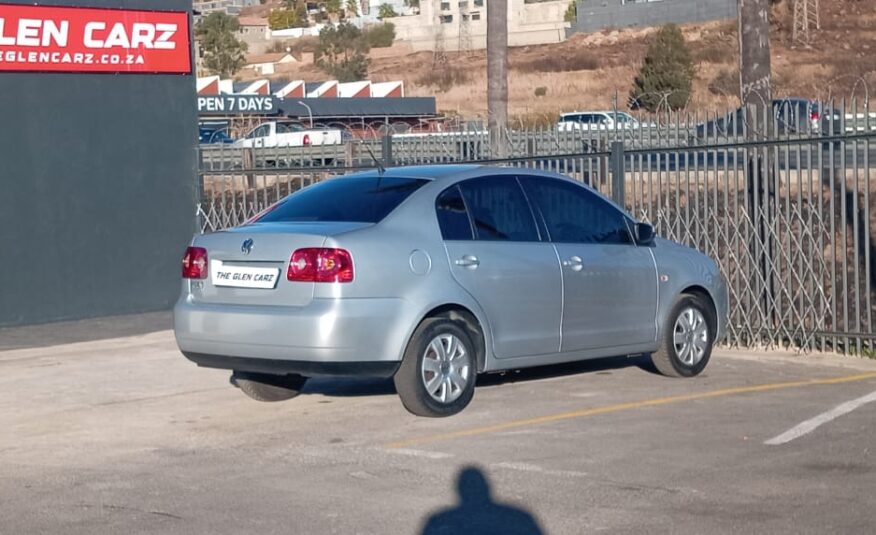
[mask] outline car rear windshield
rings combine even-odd
[[[260,222],[280,222],[317,221],[377,223],[383,219],[409,196],[428,181],[420,179],[373,176],[369,177],[341,177],[327,180],[301,190],[281,201],[256,221]]]

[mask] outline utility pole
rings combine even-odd
[[[767,137],[772,131],[771,69],[769,25],[769,0],[738,0],[738,20],[740,75],[740,98],[743,106],[747,141],[753,141]],[[747,206],[757,239],[750,240],[750,253],[755,261],[760,275],[754,282],[755,293],[767,319],[766,332],[772,333],[776,320],[773,263],[775,248],[771,234],[775,211],[775,180],[769,160],[770,149],[750,146],[745,149],[745,166],[748,195]]]
[[[508,0],[491,0],[487,5],[487,58],[488,80],[488,123],[492,158],[508,158],[507,126],[508,122]]]
[[[771,71],[769,25],[769,0],[738,0],[738,30],[740,58],[740,100],[747,109],[750,105],[765,106],[771,102]]]

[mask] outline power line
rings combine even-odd
[[[467,55],[471,53],[473,47],[472,42],[471,28],[470,26],[471,14],[468,9],[468,2],[460,2],[459,5],[460,12],[459,13],[460,18],[459,25],[459,40],[458,49],[460,53]]]
[[[793,25],[792,38],[795,43],[805,43],[810,44],[812,41],[811,29],[820,30],[819,4],[819,0],[795,0],[793,11]]]
[[[434,13],[436,13],[436,21],[438,28],[435,34],[435,42],[433,50],[433,69],[442,68],[448,64],[448,59],[445,47],[445,31],[440,8],[441,0],[434,0],[433,5]]]

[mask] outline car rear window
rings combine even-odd
[[[342,177],[327,180],[301,190],[281,201],[257,220],[260,222],[277,222],[320,221],[377,223],[383,219],[409,196],[428,181],[419,179],[374,176],[376,177]]]

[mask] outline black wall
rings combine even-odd
[[[17,325],[165,309],[171,306],[179,291],[180,258],[194,228],[197,130],[194,76],[134,74],[42,74],[0,72],[0,326]],[[191,0],[83,0],[79,2],[40,0],[39,4],[191,11]],[[6,3],[34,3],[30,1],[2,0]]]

